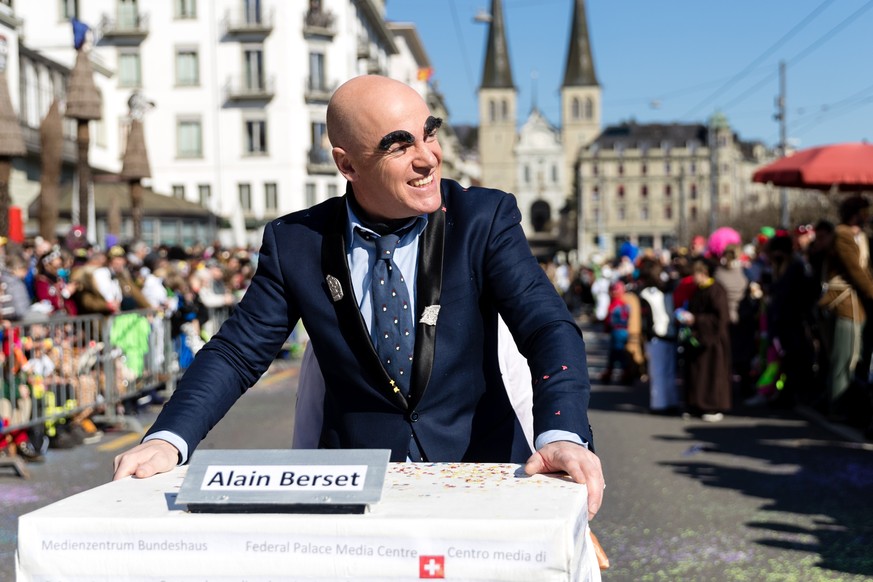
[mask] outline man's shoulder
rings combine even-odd
[[[459,197],[466,199],[471,198],[478,198],[482,197],[486,198],[499,199],[509,195],[507,192],[497,189],[480,186],[464,186],[454,180],[445,178],[441,180],[441,186],[444,194]]]
[[[503,200],[515,198],[510,194],[501,190],[477,186],[463,186],[454,180],[443,179],[441,183],[442,191],[447,204],[452,210],[473,210],[479,212],[483,211],[487,208],[498,206]]]

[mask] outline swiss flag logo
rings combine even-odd
[[[440,555],[441,556],[419,556],[419,579],[444,579],[445,575],[444,556]]]

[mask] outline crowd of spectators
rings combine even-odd
[[[102,433],[92,420],[106,404],[98,387],[104,378],[97,361],[119,360],[115,381],[133,383],[146,366],[146,359],[167,369],[161,347],[166,328],[173,346],[173,370],[186,368],[199,348],[211,336],[247,288],[257,264],[257,254],[249,249],[227,249],[217,243],[186,248],[167,246],[152,248],[139,241],[107,248],[88,244],[80,228],[59,242],[37,237],[18,246],[0,237],[0,371],[0,419],[6,429],[0,436],[0,454],[17,454],[26,460],[39,461],[49,446],[63,448],[98,439]],[[143,394],[132,394],[132,398],[118,404],[117,414],[132,414],[143,404]],[[29,422],[47,416],[67,406],[78,411],[61,421]],[[104,317],[113,319],[112,337],[104,337]],[[163,396],[153,389],[145,397],[158,402]],[[119,340],[122,329],[131,331]],[[30,425],[20,430],[10,430],[19,425]]]
[[[692,417],[715,423],[739,406],[778,408],[806,405],[835,421],[857,426],[873,439],[873,393],[871,375],[873,343],[873,279],[868,238],[869,202],[857,195],[841,202],[839,225],[824,220],[790,229],[763,228],[753,241],[721,241],[697,235],[689,248],[656,251],[623,244],[617,257],[574,268],[565,261],[544,263],[544,268],[574,315],[593,321],[609,334],[608,359],[599,381],[647,385],[651,413]],[[100,378],[95,363],[110,342],[98,324],[87,336],[87,345],[75,344],[84,326],[49,326],[52,321],[113,316],[145,310],[153,314],[145,334],[162,334],[166,320],[176,366],[183,370],[221,323],[222,318],[244,293],[258,264],[256,251],[224,248],[218,243],[187,248],[164,246],[153,248],[139,241],[107,248],[88,244],[81,230],[73,230],[62,242],[37,238],[16,246],[0,237],[0,419],[5,427],[21,425],[66,406],[55,386],[65,386],[78,405],[77,413],[64,420],[0,432],[0,455],[16,452],[27,460],[39,460],[48,446],[66,447],[99,437],[100,431],[89,418],[101,407]],[[139,401],[126,401],[122,413]],[[124,378],[131,370],[119,370],[116,376]]]
[[[681,415],[716,422],[737,408],[779,409],[805,405],[833,421],[854,426],[873,439],[873,391],[871,379],[871,355],[873,351],[873,322],[865,315],[873,312],[873,278],[868,240],[869,202],[855,195],[841,202],[839,225],[825,220],[788,229],[765,228],[751,241],[734,240],[724,245],[713,237],[696,236],[688,248],[655,251],[624,243],[614,259],[596,261],[578,268],[550,263],[543,265],[570,308],[579,318],[588,318],[609,334],[609,354],[600,381],[648,385],[651,413]]]

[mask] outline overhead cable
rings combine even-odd
[[[816,7],[816,8],[772,45],[757,57],[743,69],[706,98],[700,102],[685,114],[681,117],[687,118],[693,115],[703,107],[722,94],[723,91],[733,86],[735,82],[745,77],[757,64],[761,62],[791,38],[822,12],[826,8],[835,0],[825,0]]]

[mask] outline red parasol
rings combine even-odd
[[[873,145],[866,143],[845,143],[815,147],[799,151],[757,170],[753,176],[753,181],[787,187],[826,190],[834,188],[841,191],[850,191],[873,190]]]

